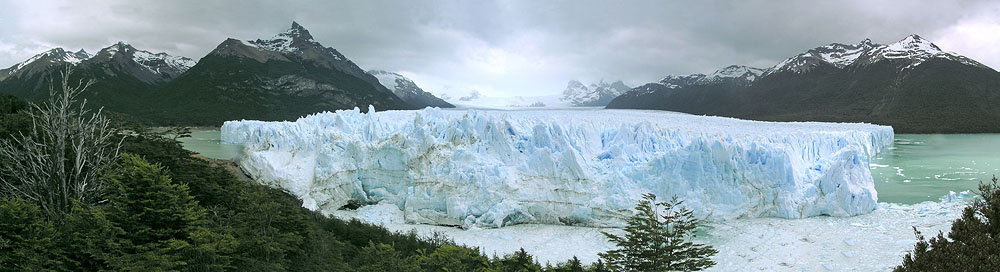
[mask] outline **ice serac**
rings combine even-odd
[[[302,199],[306,208],[330,212],[350,204],[391,204],[400,209],[408,223],[493,227],[524,223],[564,224],[587,226],[620,226],[643,193],[653,193],[664,198],[677,195],[700,216],[715,221],[743,217],[800,218],[819,215],[852,216],[876,210],[877,197],[869,167],[869,158],[894,139],[892,127],[863,124],[763,122],[662,112],[619,110],[500,111],[446,110],[429,108],[421,111],[391,111],[363,114],[359,109],[312,115],[290,122],[230,121],[222,126],[222,141],[245,145],[245,155],[238,164],[258,182],[286,190]]]

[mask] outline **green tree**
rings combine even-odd
[[[608,268],[615,271],[698,271],[712,266],[716,263],[709,258],[717,253],[711,246],[690,242],[699,221],[693,217],[692,212],[681,206],[682,202],[675,195],[670,202],[657,202],[654,194],[645,194],[636,207],[636,213],[626,220],[625,235],[620,236],[606,232],[602,233],[610,240],[617,245],[617,249],[598,254],[605,261]],[[664,212],[662,216],[659,211],[661,207]]]
[[[103,208],[87,206],[77,203],[71,213],[67,214],[59,229],[61,237],[59,247],[65,250],[65,259],[64,266],[70,271],[94,271],[123,270],[127,265],[122,258],[125,249],[130,247],[130,241],[123,239],[124,230],[109,220],[107,212]]]
[[[940,232],[929,240],[925,239],[914,226],[914,230],[918,239],[913,251],[905,256],[902,265],[896,267],[894,271],[993,271],[1000,267],[1000,223],[1000,190],[995,175],[991,183],[979,183],[980,198],[976,199],[963,210],[962,216],[954,221],[950,232],[945,239],[944,234]]]
[[[585,271],[583,266],[580,260],[575,256],[573,258],[564,263],[559,263],[553,271],[558,272],[581,272]]]
[[[449,245],[445,245],[428,254],[424,250],[420,250],[421,255],[416,259],[423,271],[467,271],[471,272],[480,271],[485,271],[489,264],[489,259],[480,254],[478,250],[468,248]]]
[[[363,272],[376,272],[387,271],[410,272],[420,271],[416,262],[411,258],[407,258],[391,245],[385,244],[375,244],[370,242],[368,246],[362,248],[361,252],[358,256],[356,261],[359,265],[356,271]]]
[[[515,272],[530,271],[542,271],[542,266],[535,261],[533,257],[522,248],[511,254],[506,254],[503,258],[493,261],[493,266],[491,267],[491,271]]]
[[[187,185],[173,182],[160,166],[151,164],[141,157],[129,154],[123,154],[119,165],[103,178],[108,185],[107,196],[109,200],[107,205],[108,219],[123,230],[122,237],[130,242],[130,247],[125,248],[123,258],[127,270],[171,270],[196,267],[200,270],[213,271],[223,270],[229,263],[224,254],[235,246],[230,237],[223,234],[212,233],[206,228],[205,211],[189,194]],[[203,263],[196,260],[207,261]]]
[[[47,220],[45,215],[37,205],[26,201],[18,197],[0,198],[0,270],[21,271],[52,271],[60,265],[59,249],[56,242],[57,234],[52,222]]]

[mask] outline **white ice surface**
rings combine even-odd
[[[351,202],[392,204],[402,210],[405,222],[472,227],[499,227],[525,223],[566,224],[585,226],[618,226],[644,192],[664,197],[679,195],[699,217],[718,220],[746,217],[800,218],[820,215],[849,216],[868,213],[875,209],[877,198],[869,168],[869,158],[894,139],[891,127],[860,124],[755,122],[728,118],[697,116],[658,111],[606,110],[488,111],[427,109],[419,111],[388,111],[365,115],[358,110],[312,115],[293,122],[230,121],[222,125],[223,142],[244,144],[247,150],[239,165],[259,182],[284,189],[302,199],[306,208],[332,212]]]
[[[928,202],[912,205],[881,203],[879,209],[868,214],[851,217],[815,217],[793,220],[777,218],[745,218],[707,224],[699,233],[696,241],[711,245],[720,252],[713,258],[718,264],[707,271],[891,271],[892,267],[901,263],[903,255],[912,249],[916,240],[911,227],[916,227],[926,236],[934,235],[939,231],[948,232],[952,221],[961,215],[961,209],[968,203],[960,198],[968,194],[953,194],[939,202]],[[558,263],[576,256],[584,263],[592,263],[598,259],[597,254],[613,247],[600,232],[605,231],[620,233],[618,229],[529,224],[493,229],[473,229],[467,230],[451,227],[404,224],[397,223],[403,218],[394,218],[390,224],[388,217],[358,216],[360,212],[340,210],[330,214],[345,219],[358,218],[371,223],[380,224],[393,231],[408,232],[415,229],[419,234],[430,237],[434,232],[441,233],[461,244],[477,247],[488,256],[508,254],[523,248],[544,263]],[[369,209],[384,209],[388,211],[372,212],[366,214],[397,214],[401,212],[392,205],[376,205]]]

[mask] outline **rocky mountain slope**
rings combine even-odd
[[[764,71],[758,69],[752,78],[747,72],[742,80],[723,82],[705,82],[698,75],[680,76],[669,76],[663,80],[637,87],[611,102],[607,108],[656,109],[699,114],[726,116],[758,120],[801,121],[867,122],[893,126],[899,133],[951,133],[1000,132],[1000,111],[995,109],[1000,101],[1000,73],[976,61],[952,52],[947,52],[920,36],[912,35],[897,42],[885,45],[876,44],[867,39],[855,44],[832,44],[815,48],[787,59]]]
[[[426,92],[418,86],[410,79],[399,74],[391,72],[379,70],[371,70],[367,72],[376,77],[381,84],[393,92],[397,96],[409,103],[419,106],[423,105],[433,107],[452,108],[455,106],[442,99],[437,97],[430,93]]]

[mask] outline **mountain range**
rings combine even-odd
[[[242,40],[226,39],[207,55],[196,62],[191,59],[137,49],[126,43],[119,42],[91,55],[84,51],[72,52],[56,48],[0,71],[0,93],[12,94],[33,101],[41,100],[48,96],[49,78],[69,66],[74,67],[74,78],[92,78],[97,81],[84,95],[89,105],[127,114],[143,122],[156,125],[178,124],[183,125],[218,125],[227,120],[249,119],[266,120],[291,120],[311,113],[358,107],[366,111],[369,104],[380,110],[453,106],[421,90],[411,80],[405,88],[383,86],[377,77],[365,71],[335,49],[317,43],[306,29],[294,21],[291,28],[268,39]]]
[[[670,75],[659,81],[636,87],[613,100],[607,107],[615,109],[653,109],[771,121],[807,121],[866,122],[893,126],[897,133],[955,133],[1000,132],[1000,113],[997,109],[1000,98],[1000,73],[970,58],[946,51],[918,35],[910,35],[895,43],[881,45],[866,39],[856,44],[831,44],[815,48],[789,58],[765,70],[742,66],[729,66],[709,75]]]
[[[561,100],[566,101],[572,106],[605,106],[616,97],[632,89],[621,81],[617,81],[610,83],[603,81],[586,85],[576,80],[570,80],[562,94]]]

